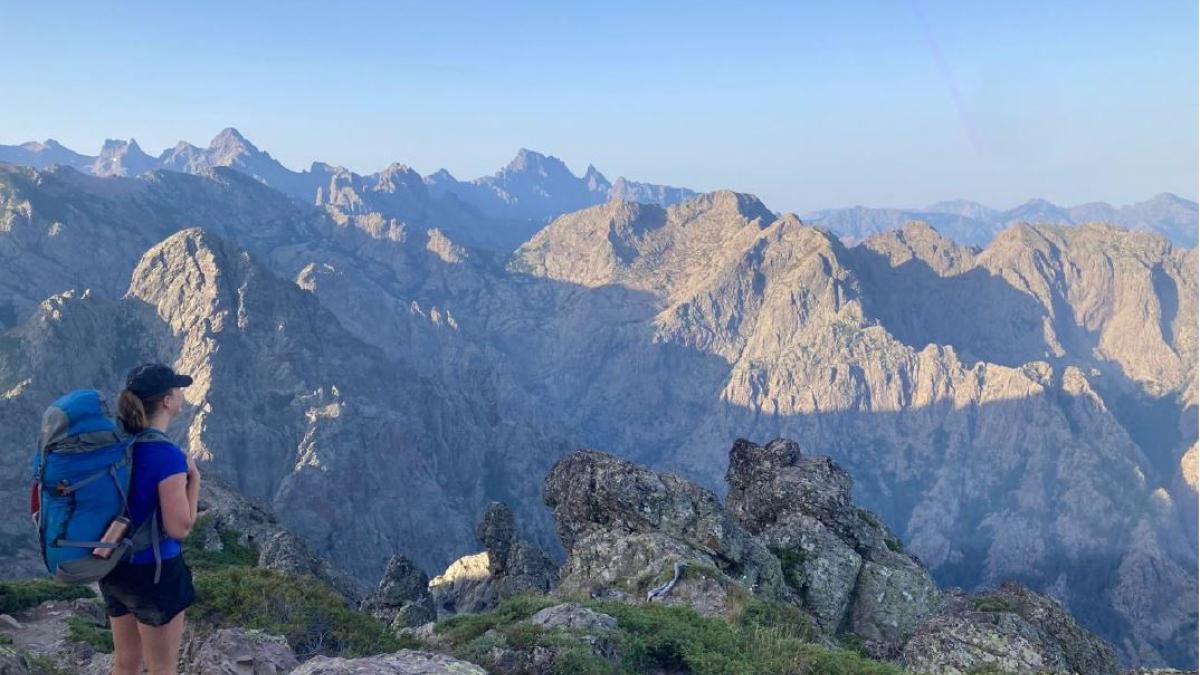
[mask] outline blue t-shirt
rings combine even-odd
[[[164,441],[147,441],[133,445],[133,467],[129,498],[129,515],[131,522],[130,533],[157,510],[159,506],[158,486],[161,481],[176,474],[188,472],[187,458],[183,451],[172,443]],[[181,555],[180,541],[167,537],[160,544],[160,553],[163,560]],[[130,563],[154,563],[154,551],[150,548],[132,555]]]

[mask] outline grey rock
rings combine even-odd
[[[433,599],[430,593],[428,576],[403,555],[396,554],[391,558],[375,592],[366,598],[362,604],[361,610],[390,625],[396,630],[418,626],[437,619]]]
[[[731,450],[726,480],[730,488],[725,505],[741,525],[764,541],[786,563],[785,576],[799,594],[804,605],[827,631],[833,632],[844,627],[859,636],[874,656],[893,657],[919,624],[938,610],[941,600],[935,581],[918,559],[903,552],[899,541],[876,516],[851,503],[852,477],[828,457],[806,457],[797,442],[778,438],[762,446],[739,438]]]
[[[238,628],[222,628],[209,635],[201,637],[193,635],[192,639],[187,641],[181,657],[181,673],[200,675],[281,675],[292,672],[300,664],[284,638],[257,631]]]
[[[530,622],[548,629],[562,629],[595,632],[617,629],[617,620],[609,615],[584,607],[576,603],[565,603],[541,609],[530,618]]]
[[[590,449],[572,453],[558,462],[545,479],[544,500],[553,509],[556,528],[568,553],[563,582],[567,587],[596,583],[612,583],[614,564],[623,574],[641,563],[668,566],[675,561],[661,556],[669,548],[680,558],[702,558],[752,592],[771,598],[787,595],[778,560],[731,517],[713,493],[674,475],[657,473],[620,458]],[[628,555],[604,555],[603,546],[619,546],[612,540],[634,535],[649,535],[624,548]],[[594,537],[603,538],[604,545],[597,548]],[[639,580],[625,577],[624,584],[635,583]]]
[[[946,611],[924,624],[903,649],[902,660],[906,666],[918,672],[958,674],[989,667],[1019,673],[1050,672],[1106,675],[1123,672],[1112,647],[1080,627],[1058,603],[1014,583],[1007,583],[994,592],[971,597],[955,596]]]

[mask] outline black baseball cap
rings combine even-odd
[[[126,380],[126,388],[141,398],[145,399],[160,395],[175,387],[187,387],[193,383],[193,378],[187,375],[177,374],[171,367],[158,363],[147,363],[139,366],[130,371]]]

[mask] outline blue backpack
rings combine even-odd
[[[136,552],[153,548],[156,564],[154,581],[158,583],[161,572],[160,543],[165,536],[160,529],[161,512],[157,511],[143,523],[116,542],[100,542],[113,519],[128,516],[128,495],[132,470],[133,445],[146,440],[167,440],[161,432],[149,430],[132,437],[120,433],[99,393],[94,390],[76,390],[56,400],[43,415],[38,451],[33,456],[34,485],[31,495],[31,511],[38,534],[42,556],[48,571],[60,581],[67,583],[92,583],[103,578],[121,561]],[[109,557],[93,556],[93,549],[113,549]]]

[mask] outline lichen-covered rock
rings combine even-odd
[[[430,593],[428,576],[403,555],[397,554],[391,558],[375,592],[365,599],[359,608],[396,629],[418,626],[437,619],[433,599]]]
[[[581,589],[614,586],[627,592],[644,591],[643,582],[670,569],[675,560],[695,560],[715,569],[749,591],[772,599],[788,596],[779,562],[767,548],[731,518],[713,493],[675,475],[658,473],[605,453],[587,449],[570,454],[558,462],[545,480],[544,501],[553,509],[556,528],[569,557],[563,569],[562,588]]]
[[[292,672],[300,663],[284,638],[259,631],[239,628],[219,629],[206,637],[194,637],[185,644],[181,658],[183,675],[281,675]]]
[[[894,658],[905,643],[923,621],[934,614],[942,605],[942,595],[932,579],[924,569],[901,566],[889,566],[867,561],[860,572],[855,589],[855,596],[850,615],[849,631],[861,638],[869,654],[878,658]]]
[[[1055,600],[1037,594],[1016,583],[1006,583],[995,592],[969,597],[959,594],[951,596],[943,613],[927,621],[904,647],[901,659],[906,666],[918,672],[960,675],[987,668],[1016,673],[1040,673],[1044,672],[1113,675],[1122,671],[1112,647],[1079,626]]]
[[[395,653],[368,657],[348,659],[319,656],[309,660],[293,671],[293,675],[487,675],[487,671],[477,665],[441,654],[412,650],[402,650]]]
[[[564,603],[541,609],[530,618],[531,623],[550,629],[564,629],[591,632],[617,629],[617,620],[611,616],[582,606],[577,603]]]
[[[730,489],[725,506],[741,525],[761,540],[782,560],[786,579],[826,631],[848,629],[862,639],[869,652],[878,657],[894,656],[919,624],[938,610],[942,599],[934,581],[919,560],[904,552],[900,543],[873,514],[852,504],[850,494],[853,483],[851,476],[828,457],[806,457],[794,441],[780,438],[761,446],[739,438],[731,450],[726,479]]]

